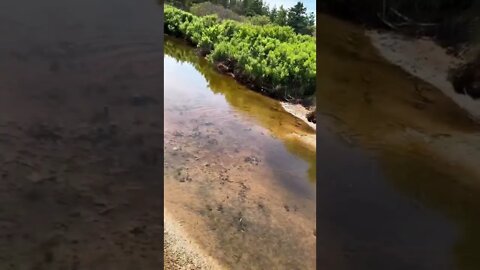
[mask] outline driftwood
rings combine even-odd
[[[407,22],[412,22],[412,20],[406,16],[402,14],[398,11],[393,8],[390,8],[390,11]]]

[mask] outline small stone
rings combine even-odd
[[[244,161],[253,165],[258,165],[259,163],[259,159],[254,156],[249,156],[245,158]]]

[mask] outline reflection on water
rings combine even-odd
[[[317,147],[319,153],[327,152],[336,154],[328,156],[319,155],[319,164],[330,163],[319,172],[320,208],[319,223],[325,227],[330,241],[337,241],[336,252],[330,250],[329,263],[342,269],[480,269],[480,201],[477,190],[473,187],[467,187],[465,183],[479,182],[463,167],[448,162],[429,148],[440,135],[453,138],[458,134],[473,134],[478,131],[478,126],[471,121],[462,110],[435,88],[416,79],[380,58],[359,28],[322,15],[321,20],[320,35],[325,39],[317,45],[322,64],[317,72],[323,89],[317,99],[318,108],[337,133],[342,134],[360,148],[320,143]],[[326,135],[321,130],[316,129],[321,142]]]
[[[246,121],[250,121],[268,130],[272,135],[281,139],[288,152],[309,163],[308,177],[311,182],[315,182],[316,176],[315,151],[294,137],[289,137],[291,133],[310,136],[316,132],[309,126],[287,113],[278,101],[268,98],[247,89],[239,84],[233,79],[214,70],[210,64],[196,55],[194,50],[177,40],[167,37],[164,46],[165,54],[179,61],[188,63],[192,67],[187,67],[183,65],[169,65],[168,76],[175,76],[182,75],[178,80],[170,80],[166,77],[166,84],[172,82],[166,86],[166,92],[177,91],[175,94],[165,93],[165,110],[182,106],[191,110],[198,108],[212,112],[209,116],[210,121],[220,121],[225,118],[236,117],[236,113],[241,113]],[[285,168],[283,162],[288,163],[288,160],[281,161],[274,158],[271,165],[278,168]],[[199,72],[202,76],[187,74]],[[242,135],[240,129],[238,135],[240,141]],[[182,95],[182,99],[178,100],[178,95]],[[208,85],[202,86],[205,84],[204,79]],[[282,156],[277,156],[279,160]]]

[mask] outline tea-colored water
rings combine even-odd
[[[240,85],[232,78],[219,73],[204,59],[196,55],[195,51],[182,42],[167,37],[165,43],[165,119],[165,206],[175,219],[183,224],[189,238],[196,242],[211,256],[230,269],[315,269],[315,149],[304,140],[314,138],[316,132],[303,122],[284,111],[279,102],[254,92]]]
[[[318,223],[326,228],[319,236],[328,235],[324,240],[318,238],[322,257],[327,269],[480,269],[480,203],[478,192],[479,174],[468,165],[478,159],[478,124],[469,119],[468,114],[438,90],[382,59],[359,27],[319,14],[319,35],[321,39],[317,46],[320,62],[318,71],[319,87],[316,106],[321,113],[320,122],[342,138],[345,144],[331,144],[331,136],[317,127],[319,161],[318,196],[320,203]]]

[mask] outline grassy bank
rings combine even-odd
[[[231,74],[239,81],[253,89],[264,93],[270,96],[286,100],[303,98],[311,95],[315,92],[316,58],[315,38],[310,36],[296,34],[291,28],[274,25],[259,26],[227,20],[219,20],[213,16],[200,17],[165,4],[165,18],[164,29],[167,34],[186,39],[203,53],[211,63],[215,64],[220,71]]]

